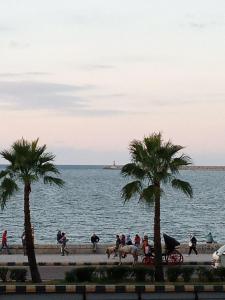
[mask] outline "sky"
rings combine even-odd
[[[56,154],[56,164],[111,164],[115,160],[118,165],[130,162],[129,143],[134,139],[142,140],[144,136],[160,131],[165,141],[170,140],[185,147],[184,152],[191,157],[195,165],[225,165],[225,0],[82,0],[6,0],[0,0],[0,150],[8,149],[13,142],[23,137],[29,140],[39,138],[41,144],[47,144],[48,150]],[[0,163],[6,162],[0,158]]]

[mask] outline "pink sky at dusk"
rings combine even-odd
[[[175,143],[186,147],[185,153],[191,156],[196,165],[225,165],[225,91],[224,80],[225,58],[225,20],[224,16],[225,2],[208,0],[191,1],[175,0],[168,1],[124,0],[105,1],[101,0],[68,1],[64,2],[50,0],[34,2],[26,0],[17,1],[10,0],[0,4],[0,59],[1,63],[0,78],[0,134],[1,140],[0,149],[8,148],[18,138],[34,139],[39,137],[41,145],[46,143],[49,150],[56,154],[56,164],[111,164],[114,159],[119,165],[129,161],[128,145],[134,139],[142,139],[145,135],[161,131],[165,140],[170,139]]]

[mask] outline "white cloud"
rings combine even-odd
[[[24,49],[30,47],[30,44],[27,42],[20,42],[13,40],[12,39],[9,43],[9,48],[18,49]]]
[[[16,110],[32,110],[41,109],[64,110],[69,110],[74,109],[78,107],[84,107],[88,104],[84,97],[79,96],[78,92],[86,90],[92,88],[89,86],[77,86],[65,84],[51,83],[44,82],[26,81],[0,81],[0,104],[2,107],[7,109],[9,105]],[[6,101],[8,105],[6,107],[5,105]]]
[[[84,115],[93,116],[106,116],[126,114],[128,113],[126,110],[106,108],[97,109],[97,108],[91,107],[92,100],[91,96],[83,95],[87,92],[96,88],[90,85],[77,86],[75,85],[63,84],[46,82],[26,81],[0,81],[0,108],[6,110],[46,110],[50,112],[56,112],[60,114],[68,114],[84,116]],[[123,96],[122,94],[118,94],[108,94],[105,98],[115,98]],[[14,76],[14,73],[9,73],[8,76]],[[22,75],[28,73],[21,73]]]

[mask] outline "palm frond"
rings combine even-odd
[[[125,177],[130,176],[134,177],[138,179],[142,179],[144,178],[146,173],[145,172],[145,171],[136,164],[134,163],[129,163],[127,164],[122,167],[121,174]]]
[[[191,186],[188,182],[178,179],[173,179],[171,183],[172,183],[172,187],[181,191],[185,194],[191,198],[193,197],[193,191]]]
[[[17,156],[21,156],[22,157],[28,153],[29,153],[30,147],[30,146],[29,142],[22,138],[23,139],[17,140],[17,141],[13,143],[12,148],[12,153],[17,153]]]
[[[133,197],[137,195],[138,194],[140,194],[142,189],[142,185],[140,181],[138,180],[136,181],[134,181],[127,184],[123,187],[121,192],[121,196],[124,200],[124,202],[128,201],[129,200]]]
[[[143,140],[143,144],[145,145],[145,148],[148,153],[149,154],[154,155],[162,146],[162,137],[160,132],[158,133],[153,133],[153,134],[149,136],[145,136]]]
[[[1,151],[2,156],[10,162],[10,166],[8,167],[8,171],[17,176],[17,177],[30,183],[39,179],[39,177],[43,177],[46,175],[51,175],[47,173],[59,174],[59,172],[54,164],[51,164],[55,157],[52,153],[46,153],[46,145],[40,146],[38,145],[39,139],[29,142],[22,138],[14,143],[9,151]]]
[[[6,170],[2,170],[0,173],[0,179],[1,179],[7,175],[8,175],[8,171]]]
[[[142,141],[134,140],[130,143],[129,150],[131,155],[132,161],[133,161],[137,163],[143,162],[144,157],[145,153],[145,151],[141,142]]]
[[[167,150],[167,151],[170,155],[170,157],[171,157],[175,156],[178,152],[184,148],[183,146],[179,145],[175,145],[170,142],[172,141],[168,141],[168,142],[164,144],[163,148]]]
[[[39,177],[35,174],[28,174],[20,173],[18,176],[18,177],[22,183],[28,183],[30,184],[35,182],[39,180]]]
[[[2,157],[3,158],[9,162],[12,163],[14,163],[14,156],[11,151],[5,150],[4,150],[0,152],[0,154]]]
[[[1,209],[3,210],[6,204],[6,202],[17,190],[18,192],[18,187],[15,181],[10,178],[7,178],[7,177],[3,179],[0,185],[0,201]]]
[[[40,156],[39,160],[40,164],[44,164],[49,162],[54,161],[55,157],[56,156],[51,153],[44,153]]]
[[[62,187],[64,184],[65,183],[62,179],[50,176],[44,176],[43,180],[44,182],[44,184],[48,184],[52,185],[54,184],[60,187]]]
[[[31,151],[36,152],[39,139],[38,137],[36,140],[32,141],[30,147],[31,145]]]
[[[174,177],[171,175],[171,173],[166,170],[164,171],[166,172],[159,172],[158,180],[161,182],[161,180],[163,184],[167,184],[171,182]]]
[[[179,157],[177,157],[172,160],[171,161],[169,165],[169,167],[172,173],[174,173],[174,174],[179,172],[182,167],[187,166],[192,164],[191,158],[188,156],[183,154]]]
[[[46,175],[48,174],[46,173],[60,174],[60,173],[55,165],[50,163],[46,163],[38,166],[36,171],[38,175],[40,175],[42,177]]]
[[[159,189],[158,187],[154,185],[151,185],[143,189],[141,194],[140,196],[140,200],[144,200],[149,203],[154,201],[157,196],[161,195],[160,187]]]

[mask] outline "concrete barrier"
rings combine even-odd
[[[0,295],[4,295],[3,298],[7,295],[24,294],[22,295],[29,294],[61,294],[61,298],[58,299],[64,299],[62,294],[81,294],[85,297],[82,298],[85,299],[87,295],[96,294],[108,294],[112,296],[109,299],[115,298],[118,299],[114,294],[138,294],[139,298],[136,299],[142,299],[141,295],[142,296],[146,295],[148,298],[143,297],[143,299],[167,299],[167,297],[162,297],[162,293],[163,295],[170,294],[174,296],[169,298],[170,299],[199,299],[196,295],[198,293],[223,293],[223,298],[217,298],[205,297],[208,299],[224,299],[225,286],[221,284],[216,285],[200,284],[202,285],[194,284],[181,284],[177,285],[172,283],[162,284],[134,285],[130,284],[126,285],[115,285],[111,284],[107,285],[73,285],[75,284],[67,285],[45,285],[41,284],[37,285],[34,284],[30,285],[8,285],[10,284],[0,286]],[[186,293],[194,293],[193,297],[180,297],[178,296],[174,297],[176,292],[177,294]],[[158,297],[160,293],[161,297]],[[150,295],[156,295],[154,297]],[[206,298],[200,298],[201,300]]]
[[[35,244],[35,250],[36,254],[57,254],[59,253],[60,245],[47,245]],[[92,250],[92,246],[91,244],[87,244],[73,245],[68,244],[68,248],[70,252],[70,254],[89,254],[93,253]],[[199,244],[197,245],[197,249],[199,254],[210,254],[212,253],[222,246],[222,244],[215,243],[209,244],[205,243],[203,244]],[[23,254],[23,249],[21,245],[11,245],[10,248],[10,252],[13,254]],[[111,245],[107,244],[99,244],[98,246],[97,244],[97,249],[96,253],[101,254],[105,254],[106,249],[108,246],[112,246],[112,243]],[[188,253],[189,248],[188,244],[181,244],[179,248],[179,251],[184,254]]]

